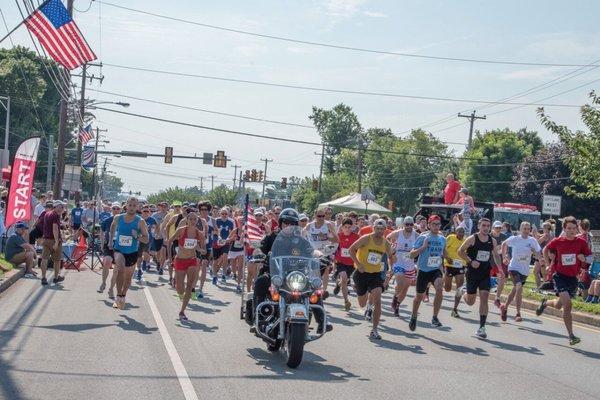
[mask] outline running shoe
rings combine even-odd
[[[138,281],[141,281],[142,277],[142,271],[143,270],[139,269],[138,268],[136,277]]]
[[[188,319],[186,315],[182,312],[180,312],[179,315],[179,320],[182,321],[188,321]]]
[[[98,291],[98,293],[103,293],[106,287],[106,284],[104,283],[102,283],[99,288]]]
[[[423,300],[423,302],[428,303],[429,301],[429,295],[427,294],[425,294]]]
[[[346,301],[345,304],[345,311],[349,311],[351,307],[351,303],[350,301]]]
[[[391,308],[394,313],[394,315],[398,316],[399,314],[399,304],[398,300],[396,296],[394,296],[391,304]]]
[[[217,276],[213,276],[212,279],[212,283],[213,285],[217,285],[218,284],[218,280]]]
[[[460,318],[460,315],[456,309],[453,309],[451,313],[451,316],[455,318]]]
[[[487,335],[485,327],[481,327],[476,331],[475,336],[482,339],[486,339],[487,337]]]
[[[158,275],[162,276],[164,271],[163,272],[163,268],[158,268],[158,269],[157,271]]]
[[[522,322],[522,318],[520,314],[516,314],[515,319],[516,322]]]
[[[500,307],[500,311],[501,319],[504,323],[505,322],[507,321],[507,307],[505,305],[501,305]]]
[[[119,310],[124,310],[126,305],[126,300],[124,296],[121,296],[121,300],[119,301],[118,306]]]
[[[417,318],[411,316],[409,324],[409,328],[411,331],[415,331],[416,330],[417,322]]]
[[[42,278],[41,281],[41,285],[48,285],[48,282],[46,278]]]
[[[541,302],[537,309],[536,310],[536,315],[538,316],[542,315],[546,307],[547,299],[543,298]]]
[[[221,278],[221,281],[224,285],[226,282],[226,276],[224,273]]]
[[[333,293],[336,297],[338,295],[341,289],[341,287],[339,283],[340,282],[336,282],[336,285],[333,291]]]
[[[200,290],[195,293],[195,298],[196,300],[203,299],[204,297],[203,292]]]
[[[64,277],[59,275],[58,277],[53,279],[53,283],[56,283],[54,284],[64,281]]]
[[[242,291],[241,286],[239,285],[237,285],[236,290],[237,293],[241,293]]]
[[[499,298],[497,298],[494,300],[494,304],[497,308],[501,308],[501,303]]]
[[[367,321],[371,321],[372,319],[373,310],[372,309],[370,306],[368,306],[364,313],[364,316]]]
[[[569,343],[572,347],[573,346],[581,342],[581,340],[580,338],[575,336],[576,335],[571,334],[569,337]]]
[[[115,309],[119,309],[119,305],[118,300],[117,298],[113,303],[112,307]]]
[[[379,340],[383,339],[382,338],[380,334],[378,333],[377,329],[373,329],[370,333],[369,337],[371,338],[369,339]]]
[[[443,326],[441,322],[439,320],[437,316],[433,316],[432,319],[431,324],[436,327],[441,327]]]
[[[114,294],[114,290],[113,288],[109,288],[108,293],[108,295],[109,299],[113,299],[115,298]]]

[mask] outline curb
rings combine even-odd
[[[7,290],[10,286],[16,282],[16,281],[24,276],[25,268],[15,268],[4,275],[0,280],[0,294]]]
[[[595,315],[576,311],[572,311],[572,318],[575,323],[576,322],[597,327],[600,327],[600,316]],[[532,311],[535,311],[539,305],[539,302],[533,300],[522,298],[522,308]],[[558,310],[550,307],[547,307],[544,311],[544,315],[551,315],[558,318],[562,319],[563,314],[562,310]],[[502,301],[506,301],[508,295],[503,295],[500,297]],[[495,294],[490,293],[490,299],[495,298]],[[514,300],[512,306],[514,309]]]

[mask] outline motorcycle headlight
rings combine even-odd
[[[306,276],[302,273],[297,271],[289,274],[286,279],[286,283],[289,288],[293,290],[297,290],[299,291],[304,290],[307,285],[307,280]]]
[[[272,275],[271,281],[274,286],[278,288],[282,286],[284,282],[282,277],[278,275],[274,275],[273,277]]]
[[[312,277],[311,284],[312,288],[315,289],[319,288],[322,284],[322,279],[318,277],[314,277],[313,279]]]

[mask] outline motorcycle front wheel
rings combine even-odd
[[[286,344],[287,366],[291,368],[297,368],[302,361],[306,330],[307,326],[304,324],[292,324],[294,323],[288,325],[288,332]]]

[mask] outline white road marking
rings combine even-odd
[[[148,302],[162,339],[173,366],[186,400],[198,400],[198,397],[195,391],[186,369],[179,355],[156,305],[148,287],[144,287],[143,291]]]

